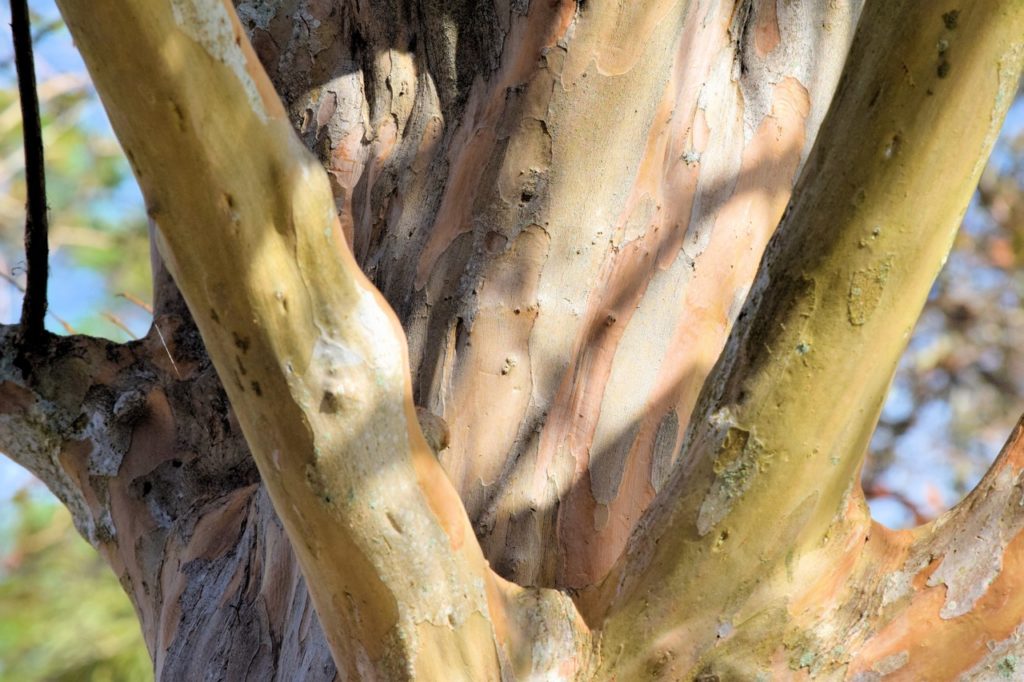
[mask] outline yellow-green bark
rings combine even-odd
[[[144,193],[150,218],[157,226],[160,251],[186,299],[224,384],[275,506],[296,551],[337,664],[356,677],[479,680],[531,670],[531,665],[584,666],[575,648],[587,638],[571,619],[565,635],[546,640],[547,659],[524,659],[514,646],[533,647],[518,634],[518,616],[540,629],[551,614],[563,621],[558,595],[525,595],[490,572],[456,493],[422,437],[413,408],[404,338],[391,310],[357,267],[343,235],[325,173],[294,133],[228,2],[213,0],[173,0],[143,3],[97,3],[67,0],[60,7],[92,74]]]
[[[604,635],[606,641],[622,641],[627,653],[604,664],[629,678],[652,666],[669,679],[695,674],[701,664],[742,676],[769,672],[780,657],[805,655],[786,626],[792,615],[786,611],[803,589],[793,578],[835,569],[853,536],[870,533],[856,478],[895,366],[949,248],[1018,83],[1024,54],[1024,4],[992,0],[958,8],[951,3],[869,2],[864,10],[836,96],[775,240],[769,246],[745,310],[703,392],[684,446],[684,463],[635,540],[631,554],[619,567],[618,581],[605,587],[613,602]],[[840,670],[850,650],[829,657],[829,670]]]
[[[304,2],[292,28],[283,2],[265,18],[245,2],[259,56],[288,92],[283,108],[229,4],[220,0],[62,1],[61,6],[143,188],[162,254],[189,304],[300,564],[338,666],[351,678],[488,679],[689,679],[702,672],[731,680],[929,669],[920,652],[890,634],[911,614],[921,638],[940,591],[946,591],[944,642],[965,634],[961,598],[991,609],[1017,577],[982,563],[974,586],[931,559],[969,546],[971,523],[997,518],[998,542],[969,551],[1009,552],[1021,528],[1011,506],[1018,457],[1011,446],[979,494],[942,524],[903,535],[872,527],[856,484],[857,471],[896,360],[946,251],[1019,77],[1024,10],[1019,2],[987,0],[970,7],[879,0],[869,3],[830,114],[810,155],[859,3],[656,1],[638,3],[420,3],[420,24],[387,3],[341,3],[344,17]],[[444,418],[453,435],[440,467],[415,424],[412,386],[427,407]],[[244,525],[255,487],[231,496],[201,535],[212,546],[220,528]],[[803,178],[742,313],[739,308],[800,167]],[[356,265],[349,244],[401,314],[414,350],[411,372],[398,319]],[[662,494],[608,580],[599,584],[657,490]],[[986,634],[1002,641],[1021,618],[1015,603]],[[349,31],[351,63],[318,32]],[[698,402],[697,394],[738,312],[739,323]],[[289,52],[287,42],[304,31],[316,37],[308,54]],[[569,593],[518,587],[492,571],[524,584],[573,588]],[[292,131],[317,150],[328,177]],[[129,484],[119,495],[145,509]]]

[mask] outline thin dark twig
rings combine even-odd
[[[22,332],[27,343],[36,340],[43,335],[47,301],[48,255],[48,225],[42,133],[36,84],[29,13],[26,0],[11,0],[12,33],[22,115],[27,194],[27,212],[25,238],[27,281],[21,316]]]

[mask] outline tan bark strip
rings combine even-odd
[[[698,267],[687,283],[676,330],[669,343],[643,417],[641,430],[628,453],[611,498],[607,489],[593,492],[601,498],[590,501],[589,519],[566,524],[563,534],[564,558],[571,566],[586,566],[586,575],[566,578],[564,583],[578,588],[598,583],[619,556],[635,523],[655,494],[652,478],[654,441],[660,421],[670,409],[682,417],[679,429],[685,430],[686,420],[696,402],[697,392],[723,345],[738,306],[737,292],[744,293],[775,224],[782,214],[804,142],[803,124],[808,112],[806,90],[791,78],[777,85],[778,100],[773,111],[745,149],[734,194],[720,211],[709,242],[697,263]],[[576,486],[559,515],[568,521],[577,504],[587,504],[588,487]],[[621,315],[616,324],[627,325],[637,299],[629,299],[607,315]],[[668,214],[665,219],[669,225],[683,217],[678,214]],[[633,250],[624,248],[619,254],[627,258]],[[580,449],[585,452],[591,440],[585,439]],[[598,518],[614,520],[602,527]],[[605,508],[595,516],[595,503]],[[587,458],[578,454],[577,460],[587,465]],[[662,233],[671,238],[671,230]],[[593,371],[583,374],[592,378]]]
[[[496,678],[501,666],[490,618],[505,605],[488,598],[487,583],[492,579],[457,495],[422,438],[412,405],[404,339],[390,309],[359,271],[343,238],[326,177],[295,136],[227,1],[179,0],[147,3],[111,3],[105,7],[69,0],[60,6],[109,110],[159,230],[161,251],[193,312],[279,514],[294,545],[338,665],[357,677],[442,679],[456,670],[467,679]]]
[[[555,398],[563,384],[579,373],[568,363],[591,364],[593,359],[573,360],[574,349],[583,348],[588,333],[585,318],[588,298],[601,299],[605,274],[612,270],[611,252],[623,244],[623,235],[616,235],[616,220],[633,185],[647,141],[649,128],[663,95],[686,3],[648,3],[636,12],[671,17],[656,25],[639,54],[641,59],[629,75],[606,75],[601,72],[597,55],[627,41],[625,36],[610,28],[607,14],[619,11],[615,5],[584,6],[566,40],[548,53],[546,60],[555,84],[547,105],[544,123],[551,136],[551,165],[544,182],[537,222],[551,235],[549,254],[536,289],[539,311],[529,339],[530,366],[533,371],[531,403],[513,443],[492,442],[487,457],[500,457],[512,462],[482,520],[489,556],[519,581],[552,585],[556,576],[553,527],[555,505],[573,483],[577,463],[569,447],[558,447],[559,435],[571,432],[573,423],[562,418],[572,409]],[[473,342],[501,348],[501,339],[473,338]],[[603,318],[593,330],[620,333]],[[635,222],[638,229],[646,229],[647,214]],[[599,42],[610,30],[609,45]],[[469,428],[488,428],[469,421]]]
[[[526,21],[517,22],[507,38],[501,68],[489,83],[479,83],[472,90],[459,128],[448,150],[450,169],[444,195],[427,244],[423,251],[417,270],[416,285],[418,289],[425,286],[440,256],[458,236],[472,230],[473,204],[481,187],[479,181],[496,152],[501,117],[505,112],[509,90],[530,82],[543,67],[542,51],[554,47],[557,40],[563,36],[573,17],[575,2],[558,0],[554,2],[532,3]]]
[[[583,322],[539,442],[538,464],[534,472],[534,496],[542,496],[550,465],[558,456],[570,455],[574,461],[573,484],[560,507],[557,523],[559,546],[558,584],[578,589],[596,583],[619,552],[636,516],[633,509],[610,515],[606,506],[624,477],[635,476],[633,469],[617,470],[618,453],[640,415],[644,390],[659,369],[658,355],[648,356],[644,365],[615,361],[618,348],[661,260],[675,261],[687,225],[699,172],[685,161],[690,119],[697,106],[697,83],[706,77],[716,45],[676,38],[670,76],[654,115],[629,196],[610,233],[612,245],[596,278],[597,289],[589,296]],[[621,74],[637,59],[639,40],[628,46],[600,42],[603,58],[598,60],[600,67]],[[702,13],[699,6],[689,10],[680,36],[695,35]],[[614,369],[627,366],[628,382],[609,395],[608,385]],[[643,507],[654,491],[647,485],[630,503]],[[650,16],[663,14],[665,9],[653,6]],[[612,55],[619,56],[621,63],[607,64]],[[636,340],[645,345],[654,340],[649,337]],[[644,18],[633,7],[633,20]],[[614,24],[600,26],[610,34]]]
[[[688,434],[685,466],[665,490],[664,500],[651,516],[621,574],[605,641],[629,642],[639,649],[620,664],[627,670],[655,653],[652,643],[686,617],[688,595],[700,589],[703,600],[742,599],[744,584],[786,562],[782,546],[797,554],[825,538],[849,494],[899,354],[951,242],[1019,79],[1024,5],[994,0],[961,8],[956,28],[948,28],[942,14],[957,8],[906,2],[872,2],[865,8],[839,90],[814,152],[797,188],[792,209],[759,274],[742,323],[733,334],[695,413],[699,417]],[[643,548],[643,538],[661,540],[653,550]],[[686,661],[691,656],[671,645],[669,651]]]
[[[581,586],[595,581],[617,555],[651,493],[663,481],[687,415],[670,409],[677,400],[658,386],[660,369],[674,380],[685,375],[690,405],[728,330],[728,323],[746,292],[759,254],[753,250],[745,276],[730,280],[734,287],[710,288],[704,314],[727,323],[668,356],[666,350],[684,312],[681,303],[695,267],[711,282],[722,274],[699,264],[713,229],[728,234],[768,233],[779,216],[785,195],[764,203],[735,188],[740,170],[754,175],[749,181],[792,179],[791,165],[807,154],[806,138],[786,128],[794,120],[782,95],[806,83],[810,110],[800,128],[814,133],[834,84],[848,39],[845,29],[856,9],[842,2],[823,10],[795,2],[776,13],[786,45],[761,60],[751,57],[743,87],[758,98],[748,116],[737,91],[735,70],[739,47],[731,34],[732,7],[700,2],[688,4],[650,3],[627,10],[636,20],[642,10],[660,18],[642,42],[626,30],[610,29],[619,6],[585,5],[563,43],[547,54],[548,69],[558,78],[544,114],[544,126],[551,136],[551,167],[533,221],[548,231],[552,240],[537,291],[538,312],[529,344],[533,396],[518,428],[495,430],[481,419],[486,409],[461,396],[474,382],[470,373],[458,384],[445,383],[440,401],[453,431],[478,434],[468,452],[456,440],[444,460],[457,466],[456,477],[493,564],[522,582]],[[514,234],[522,214],[477,207],[477,234],[439,260],[452,271],[433,275],[430,299],[436,302],[455,289],[463,296],[468,342],[460,357],[505,358],[509,353],[503,337],[476,332],[489,314],[453,283],[483,272],[473,293],[487,286],[486,230]],[[761,129],[792,153],[779,167],[743,165],[743,150]],[[573,547],[550,558],[542,548],[555,546],[548,534],[557,507]],[[630,72],[612,77],[604,73],[605,57],[617,51],[629,54]],[[460,360],[448,354],[444,370],[458,376]],[[517,395],[497,394],[503,404],[522,404]],[[718,223],[719,213],[728,213],[738,224]],[[744,52],[753,54],[753,36],[748,32]],[[772,111],[776,91],[780,92],[780,111]],[[478,514],[478,500],[493,500]],[[765,117],[782,125],[770,131]]]
[[[467,509],[477,510],[484,505],[483,493],[499,483],[507,462],[495,456],[494,443],[502,444],[507,449],[515,440],[532,395],[533,368],[528,346],[529,337],[538,314],[537,297],[537,280],[547,257],[550,238],[542,228],[532,225],[521,232],[502,255],[490,263],[487,275],[479,290],[480,315],[474,325],[474,342],[447,354],[445,363],[450,369],[458,359],[459,365],[451,381],[451,399],[443,408],[447,413],[461,415],[449,449],[442,457],[447,472],[465,493]],[[495,232],[492,238],[504,248],[503,238]],[[497,348],[489,340],[500,341],[501,347]],[[473,428],[487,423],[489,428]]]

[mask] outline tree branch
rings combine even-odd
[[[139,389],[133,377],[121,376],[125,366],[138,359],[135,350],[106,340],[82,336],[47,336],[33,347],[33,371],[28,375],[21,369],[23,330],[16,326],[0,326],[0,451],[38,477],[69,509],[79,532],[94,545],[113,536],[106,499],[92,487],[91,482],[76,475],[76,469],[109,475],[118,469],[124,454],[124,441],[129,440],[127,426],[114,416],[107,386],[113,377],[123,378],[133,391]],[[66,456],[71,444],[90,443],[83,456]]]
[[[1021,474],[1024,469],[1024,419],[1017,424],[995,462],[973,491],[957,506],[933,522],[908,533],[890,533],[885,551],[867,552],[860,568],[861,585],[873,585],[874,591],[885,596],[883,613],[850,667],[850,674],[870,670],[901,651],[912,651],[909,662],[899,672],[909,679],[932,679],[985,670],[999,670],[1000,660],[1024,654],[1019,632],[1024,606],[1020,585],[1024,574],[1024,508],[1021,504]],[[927,653],[915,651],[918,642],[927,642]]]
[[[35,75],[31,30],[27,0],[11,0],[12,31],[22,117],[27,195],[27,209],[25,239],[27,282],[23,302],[21,318],[23,338],[27,344],[38,342],[45,330],[44,323],[47,305],[48,254],[48,225],[44,157],[41,125]]]
[[[793,557],[834,537],[854,537],[868,517],[860,512],[858,472],[894,370],[933,281],[943,263],[1017,85],[1021,67],[1024,6],[995,0],[971,4],[954,15],[946,5],[880,0],[866,3],[837,93],[782,224],[767,251],[750,296],[724,352],[703,390],[684,446],[683,463],[633,540],[630,556],[619,567],[620,580],[606,585],[613,615],[605,638],[634,642],[641,653],[679,622],[678,600],[744,604],[754,586],[793,569]],[[688,623],[713,634],[715,615],[692,603]],[[622,662],[625,671],[647,654]]]
[[[589,641],[582,623],[566,621],[561,595],[532,591],[537,604],[523,608],[523,591],[496,578],[487,566],[457,495],[423,439],[413,409],[404,337],[392,311],[357,268],[342,234],[326,175],[295,135],[228,2],[217,0],[168,0],[144,3],[62,1],[59,5],[93,77],[142,188],[164,260],[186,299],[227,391],[271,497],[297,553],[337,663],[354,676],[380,675],[384,678],[448,679],[456,669],[468,679],[496,679],[504,669],[527,675],[540,662],[564,671],[564,660],[583,667]],[[554,653],[549,662],[529,656],[532,642],[518,639],[504,620],[526,618]],[[548,617],[572,624],[566,637],[552,639]]]

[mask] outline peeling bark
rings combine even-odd
[[[506,577],[525,584],[581,588],[598,583],[613,562],[674,459],[703,379],[716,359],[831,97],[861,3],[744,3],[745,20],[754,30],[737,32],[735,10],[726,3],[665,1],[636,4],[620,11],[566,2],[524,8],[496,3],[490,30],[472,21],[476,54],[459,118],[453,116],[441,84],[448,72],[421,37],[435,24],[393,8],[377,11],[373,21],[344,3],[321,5],[319,33],[277,30],[279,51],[260,55],[307,143],[325,159],[339,206],[361,264],[397,312],[408,335],[416,400],[448,422],[452,440],[441,462],[457,487],[491,564]],[[277,74],[281,63],[313,63],[331,41],[358,69],[308,74],[302,86]],[[265,3],[263,20],[248,23],[256,46],[267,40],[272,9]],[[358,40],[335,30],[340,15]],[[463,31],[464,13],[445,19]]]
[[[15,329],[5,327],[0,376],[0,406],[4,452],[41,478],[71,511],[77,528],[108,560],[135,605],[158,679],[277,679],[281,676],[334,680],[335,668],[290,546],[268,500],[225,395],[187,311],[170,296],[158,305],[153,330],[141,341],[122,344],[84,337],[47,337],[32,350],[30,375],[26,376],[12,364],[18,346],[10,341]]]
[[[944,262],[995,135],[1019,81],[1024,54],[1020,36],[1023,8],[994,1],[962,9],[956,29],[946,27],[941,8],[909,2],[870,3],[863,14],[837,94],[781,226],[769,246],[748,300],[698,403],[683,447],[685,463],[675,471],[604,590],[603,637],[635,644],[619,661],[604,661],[604,674],[637,675],[644,667],[661,666],[671,679],[704,671],[747,679],[805,669],[837,677],[866,673],[882,659],[865,640],[902,638],[906,623],[884,632],[893,612],[875,611],[878,600],[898,600],[910,579],[881,591],[877,584],[887,574],[885,550],[905,536],[871,526],[858,482],[860,466],[897,363],[936,275]],[[927,627],[910,636],[918,650],[889,649],[879,675],[917,669],[905,679],[943,679],[978,662],[981,651],[953,650],[944,658],[930,653],[939,620],[958,620],[965,638],[972,608],[1005,573],[1000,557],[1018,531],[1017,521],[978,505],[978,497],[1016,486],[1016,475],[998,463],[980,488],[943,523],[916,531],[930,549],[924,564],[906,568],[914,575],[942,556],[928,571],[926,587],[945,586],[945,598]],[[1024,615],[1010,604],[1005,617],[1016,625]],[[830,613],[819,608],[843,598],[851,600]],[[688,613],[681,618],[674,597],[688,600]],[[729,638],[716,634],[720,622],[729,622]],[[955,53],[955,68],[938,68]]]
[[[856,481],[859,462],[899,351],[946,249],[1020,74],[1022,11],[1012,3],[987,0],[967,8],[869,1],[854,41],[861,2],[658,0],[643,2],[235,0],[173,0],[127,3],[62,0],[61,5],[145,194],[157,244],[184,297],[156,257],[157,315],[150,336],[134,344],[48,337],[29,375],[13,367],[9,328],[0,339],[0,446],[47,481],[117,572],[137,608],[160,679],[858,679],[1000,674],[1015,667],[1024,604],[1016,604],[1020,431],[973,496],[934,525],[898,534],[871,524]],[[857,396],[855,410],[835,402],[836,392]],[[943,658],[928,649],[932,636],[947,644]]]

